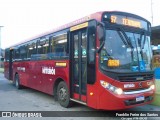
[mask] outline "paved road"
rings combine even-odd
[[[58,102],[54,100],[53,96],[48,95],[32,89],[24,88],[26,89],[17,90],[14,85],[4,78],[3,74],[0,73],[0,111],[94,111],[94,114],[98,114],[96,115],[99,116],[102,114],[100,112],[90,108],[89,107],[78,104],[76,104],[71,108],[64,108],[60,106]],[[91,120],[89,119],[95,120],[99,119],[100,120],[106,120],[106,117],[70,117],[63,117],[64,112],[58,112],[60,113],[56,113],[56,114],[61,117],[54,117],[55,120],[56,119],[61,120],[65,119],[70,120],[76,119],[77,120]],[[133,112],[136,111],[160,111],[160,107],[155,106],[151,105],[144,105],[146,106],[135,107],[137,108],[128,109],[128,110]],[[111,120],[114,119],[122,119],[120,118],[107,117],[108,118]],[[110,116],[109,113],[105,112],[105,114],[109,114],[106,116]],[[92,116],[92,112],[88,115],[91,116]],[[32,119],[34,120],[36,118],[29,118],[32,120]],[[45,118],[39,118],[42,119],[47,119]],[[49,119],[53,119],[53,118],[46,118]],[[17,120],[17,118],[14,119]],[[0,120],[2,119],[1,117]]]

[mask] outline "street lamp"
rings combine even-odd
[[[1,28],[4,26],[0,26],[0,61],[2,57],[2,53],[1,42]],[[0,67],[2,67],[2,63],[0,63]],[[0,62],[2,62],[1,60]]]

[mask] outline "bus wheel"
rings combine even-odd
[[[15,85],[17,89],[20,89],[21,87],[19,79],[19,75],[17,73],[15,76]]]
[[[68,88],[65,82],[63,81],[61,81],[58,86],[57,91],[58,103],[59,101],[60,105],[66,108],[70,107],[71,105],[70,96]]]

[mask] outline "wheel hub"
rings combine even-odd
[[[63,87],[62,87],[59,92],[59,96],[60,100],[65,101],[66,99],[67,94],[66,93],[66,89]]]

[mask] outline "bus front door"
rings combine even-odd
[[[72,51],[71,54],[72,58],[71,67],[71,75],[72,79],[71,84],[71,96],[73,100],[76,100],[81,102],[86,103],[87,100],[86,95],[87,77],[87,30],[85,29],[80,29],[82,30],[78,30],[71,32],[71,50]]]

